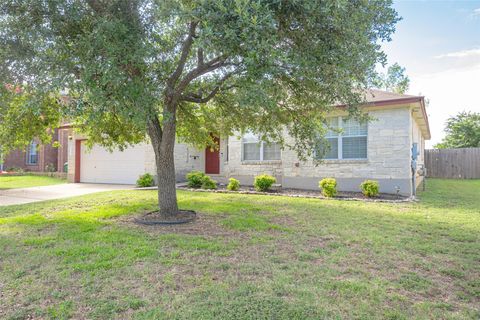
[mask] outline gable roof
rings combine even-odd
[[[419,96],[403,94],[396,93],[380,90],[374,89],[370,89],[365,92],[364,98],[365,96],[366,106],[372,105],[381,107],[382,106],[386,106],[404,104],[411,104],[414,106],[413,111],[416,112],[420,112],[421,116],[419,121],[423,122],[419,125],[424,132],[425,139],[429,140],[431,137],[428,118],[426,111],[425,104],[425,100],[424,96]]]
[[[396,93],[380,90],[374,89],[370,89],[366,91],[364,96],[366,101],[370,103],[379,103],[391,101],[406,100],[414,100],[418,101],[418,99],[422,99],[423,97],[422,96],[418,96],[403,94]]]

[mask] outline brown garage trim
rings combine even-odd
[[[80,183],[81,161],[81,147],[82,141],[84,141],[87,139],[78,139],[76,140],[75,141],[75,168],[74,179],[74,183]]]

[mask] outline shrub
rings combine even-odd
[[[45,167],[45,172],[51,173],[56,172],[56,169],[54,164],[52,163],[48,163],[50,164],[46,164]]]
[[[148,173],[146,173],[142,175],[141,174],[136,183],[138,187],[150,187],[154,185],[154,179],[152,175]]]
[[[319,186],[321,189],[322,194],[326,197],[334,197],[337,193],[337,188],[336,190],[337,184],[336,179],[332,178],[324,178],[319,182]]]
[[[360,186],[360,190],[361,189],[363,194],[368,197],[374,197],[378,195],[379,193],[379,185],[378,181],[372,180],[364,180]]]
[[[254,187],[256,191],[263,192],[268,191],[270,188],[276,181],[275,177],[265,174],[261,175],[259,175],[255,177],[254,182]]]
[[[217,185],[216,181],[215,181],[210,177],[206,175],[204,175],[203,180],[201,187],[203,189],[217,189]]]
[[[227,186],[227,190],[234,191],[238,191],[240,187],[240,181],[234,178],[230,178]]]
[[[201,172],[197,171],[192,171],[186,175],[186,178],[188,182],[188,187],[193,188],[198,188],[202,187],[203,182],[205,177],[205,174]]]
[[[53,163],[48,163],[50,164],[45,165],[45,172],[48,173],[48,176],[53,177],[55,172],[56,172],[56,169]]]

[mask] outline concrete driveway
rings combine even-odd
[[[104,191],[118,190],[131,189],[135,187],[132,185],[123,185],[101,184],[73,183],[61,184],[56,185],[35,187],[4,190],[0,190],[0,206],[5,206],[18,204],[22,204],[41,201],[71,197],[94,193]]]

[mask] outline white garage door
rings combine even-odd
[[[82,143],[81,147],[80,170],[80,182],[93,183],[131,184],[135,184],[139,176],[145,173],[145,144],[141,144],[128,148],[123,151],[116,150],[111,152],[99,146],[95,146],[90,150]]]

